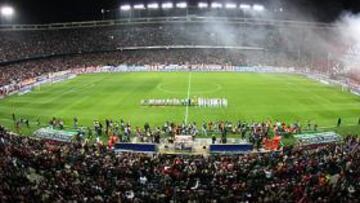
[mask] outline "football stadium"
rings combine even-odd
[[[0,202],[254,202],[360,202],[360,2],[354,1],[295,0],[291,2],[279,0],[233,1],[198,0],[172,1],[122,1],[66,2],[62,1],[33,3],[17,0],[0,2]]]

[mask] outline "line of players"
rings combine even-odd
[[[228,100],[225,98],[208,98],[198,97],[200,98],[184,99],[175,99],[177,98],[169,99],[145,99],[140,102],[142,106],[189,106],[210,107],[225,107],[225,109],[228,105]]]
[[[198,98],[198,106],[203,107],[225,107],[225,109],[228,105],[228,100],[224,98]]]

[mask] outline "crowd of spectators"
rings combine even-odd
[[[44,73],[80,67],[113,64],[117,65],[122,63],[140,65],[169,64],[180,64],[189,63],[193,64],[246,65],[256,65],[311,68],[317,67],[323,71],[329,71],[327,56],[318,53],[322,53],[319,47],[310,40],[314,38],[315,31],[310,28],[284,27],[279,27],[268,25],[245,25],[214,23],[166,23],[164,24],[150,24],[102,27],[49,30],[1,31],[0,38],[0,86],[7,84],[12,81],[24,80]],[[126,52],[108,52],[122,49],[126,47],[159,46],[169,46],[172,45],[188,45],[246,47],[257,48],[256,52],[242,49],[234,49],[226,51],[221,49],[193,50],[186,49],[182,50],[155,50]],[[318,29],[315,33],[317,37],[324,35],[327,31]],[[29,59],[44,58],[22,62],[18,60]],[[54,56],[48,59],[42,57]],[[316,61],[326,61],[321,64]]]
[[[155,154],[151,155],[122,153],[118,154],[100,145],[91,145],[84,143],[58,143],[13,135],[0,127],[0,202],[146,202],[184,202],[191,201],[196,202],[271,202],[359,202],[360,178],[360,161],[359,138],[349,136],[341,143],[328,145],[312,150],[307,150],[289,147],[277,152],[260,154],[199,156],[195,155],[175,155]]]
[[[360,70],[352,69],[353,70],[349,71],[348,77],[352,80],[358,83],[360,83]]]
[[[271,28],[266,28],[262,26],[247,28],[246,33],[242,27],[234,26],[224,26],[208,24],[154,24],[150,25],[111,27],[83,28],[73,29],[51,30],[23,31],[10,31],[2,32],[0,36],[0,62],[9,61],[46,55],[59,54],[100,51],[113,50],[124,47],[151,46],[178,45],[210,45],[233,46],[242,46],[263,47],[267,38],[267,33],[272,32]],[[252,41],[250,33],[256,33],[258,34]]]
[[[261,154],[202,156],[156,154],[152,155],[139,154],[115,153],[105,146],[86,143],[58,143],[17,136],[0,127],[0,202],[121,202],[125,201],[140,202],[149,202],[190,201],[209,202],[213,200],[222,202],[359,202],[360,178],[360,161],[359,138],[347,137],[343,143],[333,144],[313,150],[305,150],[297,148],[286,148],[279,152]],[[172,25],[150,25],[75,29],[1,32],[0,37],[0,80],[0,86],[18,82],[48,73],[71,69],[94,66],[127,64],[132,65],[182,64],[250,65],[301,66],[310,64],[299,56],[306,40],[312,36],[293,30],[280,34],[278,30],[271,26],[240,26],[181,24]],[[143,46],[184,45],[238,46],[261,47],[271,52],[215,49],[191,49],[136,51],[113,51],[119,48]],[[226,133],[226,129],[237,133],[252,132],[253,138],[266,136],[272,126],[262,123],[250,125],[246,124],[221,123],[213,124]],[[5,64],[5,62],[61,54],[67,55]],[[145,138],[147,131],[145,125],[144,130],[134,129],[140,140]],[[179,129],[194,133],[196,123]],[[210,124],[203,124],[195,129],[209,131]],[[165,133],[172,133],[171,123],[162,129]],[[301,40],[290,41],[300,35],[305,37]],[[129,127],[125,125],[123,131]]]
[[[160,49],[156,50],[121,51],[99,53],[77,54],[68,56],[54,57],[26,61],[0,66],[0,86],[6,85],[12,83],[17,83],[21,81],[48,73],[72,69],[99,66],[110,65],[117,66],[122,64],[133,65],[151,65],[149,66],[176,64],[179,65],[208,65],[231,66],[256,66],[267,65],[280,66],[284,63],[284,67],[292,67],[296,66],[296,61],[291,58],[287,58],[280,54],[275,53],[271,54],[262,52],[237,50],[215,49]]]
[[[62,54],[106,51],[126,47],[153,46],[184,45],[230,46],[237,47],[249,47],[269,49],[273,51],[290,52],[297,53],[300,51],[302,55],[306,55],[309,51],[313,50],[319,53],[320,47],[312,41],[314,37],[323,36],[331,32],[325,29],[314,30],[310,27],[279,27],[271,25],[246,25],[219,23],[182,23],[151,24],[132,25],[108,27],[78,28],[51,30],[15,31],[1,31],[0,40],[0,62],[12,61],[26,58],[30,58],[47,55],[57,55]]]
[[[120,62],[124,60],[119,53],[117,56],[113,53],[111,57],[109,54],[90,54],[86,55],[70,56],[61,57],[57,57],[41,59],[26,61],[17,63],[13,63],[8,65],[0,66],[0,86],[5,85],[12,83],[17,83],[21,81],[43,75],[43,74],[55,72],[72,69],[79,68],[89,67],[99,65],[105,65],[109,62],[110,63],[116,61]]]

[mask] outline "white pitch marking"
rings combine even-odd
[[[219,84],[215,83],[216,87],[215,89],[209,90],[192,91],[192,93],[200,94],[204,94],[213,93],[218,91],[222,89],[222,86]],[[173,94],[180,94],[183,92],[178,91],[174,91],[165,89],[163,86],[164,85],[160,83],[156,88],[161,91],[166,93]]]
[[[188,86],[187,95],[187,100],[185,113],[185,117],[184,121],[185,119],[185,124],[187,124],[189,111],[189,106],[188,101],[190,98],[191,82],[191,71],[189,74]]]

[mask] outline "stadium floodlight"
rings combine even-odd
[[[226,5],[225,3],[225,8],[228,9],[236,9],[237,7],[238,6],[234,3],[227,3]]]
[[[131,10],[131,6],[129,5],[122,5],[121,7],[120,5],[120,10],[124,11],[128,11]]]
[[[222,8],[223,5],[222,4],[217,2],[213,2],[211,5],[211,8]]]
[[[15,12],[13,7],[7,6],[3,6],[1,9],[1,15],[6,16],[4,17],[9,17],[13,16]]]
[[[147,8],[150,9],[158,9],[159,8],[159,4],[157,3],[151,3],[147,5]]]
[[[251,8],[252,7],[248,4],[240,4],[239,7],[240,9],[245,10],[250,10]]]
[[[137,10],[144,10],[145,8],[144,4],[136,4],[135,6],[134,4],[134,9]]]
[[[176,4],[176,7],[179,8],[187,8],[187,3],[185,2],[180,2]]]
[[[255,4],[253,6],[253,10],[256,11],[263,11],[264,10],[264,6],[263,5]]]
[[[208,8],[208,3],[203,2],[199,2],[198,4],[198,8]]]
[[[164,3],[161,5],[162,9],[169,9],[173,8],[173,3],[169,2],[165,2],[167,3]]]

